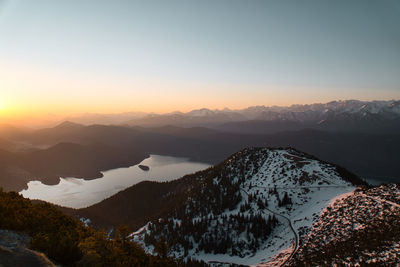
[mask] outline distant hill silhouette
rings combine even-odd
[[[58,183],[60,177],[76,177],[90,179],[102,177],[101,171],[121,167],[126,167],[137,164],[147,157],[147,154],[138,150],[125,149],[121,147],[115,147],[97,143],[88,145],[84,145],[69,143],[61,143],[49,148],[26,153],[13,153],[6,151],[0,151],[0,185],[6,190],[14,190],[18,191],[26,187],[27,182],[34,179],[39,180],[47,184],[54,184]]]

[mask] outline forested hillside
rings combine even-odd
[[[10,230],[27,234],[30,238],[29,245],[31,249],[45,253],[51,260],[58,264],[65,266],[159,266],[176,266],[177,264],[171,259],[147,255],[140,246],[128,240],[129,228],[122,226],[117,229],[113,239],[110,239],[106,233],[101,231],[97,231],[85,226],[83,223],[63,213],[56,207],[50,204],[44,203],[32,204],[31,200],[25,199],[16,193],[6,193],[0,190],[0,229]]]

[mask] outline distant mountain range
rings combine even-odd
[[[89,125],[97,124],[102,125],[131,126],[154,127],[173,126],[190,128],[195,127],[204,127],[229,132],[256,134],[266,134],[310,128],[317,130],[387,134],[400,132],[400,100],[376,101],[343,100],[324,103],[284,106],[254,106],[243,109],[231,109],[227,108],[214,110],[205,108],[184,112],[177,111],[165,114],[140,112],[130,112],[111,114],[91,113],[79,114],[62,118],[54,118],[46,122],[36,123],[34,119],[26,120],[24,125],[17,126],[26,128],[23,130],[29,131],[29,127],[33,125],[44,127],[53,127],[65,121],[70,121],[78,124]],[[1,128],[8,128],[8,134],[12,133],[14,127],[0,124],[0,139],[3,135]]]
[[[159,115],[155,114],[147,115],[141,118],[136,118],[126,122],[124,124],[150,127],[154,127],[168,125],[172,125],[184,127],[193,127],[198,126],[214,128],[225,131],[247,133],[273,133],[281,131],[294,130],[298,130],[304,128],[312,128],[321,130],[355,132],[391,133],[400,131],[400,101],[396,100],[388,101],[369,101],[348,100],[346,101],[335,101],[323,104],[297,105],[286,107],[271,106],[273,107],[259,106],[251,107],[240,110],[232,110],[228,109],[218,110],[203,109],[195,110],[185,113],[177,112]]]
[[[140,112],[129,112],[112,114],[88,113],[66,117],[46,123],[47,127],[56,125],[68,120],[77,124],[90,125],[96,124],[105,125],[138,126],[149,127],[160,127],[169,125],[181,127],[203,127],[212,128],[224,131],[256,134],[274,133],[282,131],[298,130],[306,128],[311,128],[321,130],[372,133],[388,133],[399,132],[400,108],[400,100],[378,101],[342,100],[324,103],[284,106],[254,106],[243,109],[231,109],[227,108],[214,110],[205,108],[184,112],[177,111],[165,114]],[[27,121],[25,127],[36,123]]]

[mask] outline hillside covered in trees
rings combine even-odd
[[[7,230],[11,230],[17,233],[23,233],[29,235],[29,248],[46,254],[54,263],[64,266],[176,266],[179,264],[168,258],[163,258],[146,254],[142,248],[135,243],[128,240],[129,229],[125,226],[121,226],[116,230],[115,234],[111,239],[104,231],[97,231],[84,225],[82,222],[62,213],[57,207],[47,203],[42,203],[34,204],[30,201],[13,192],[7,193],[0,191],[0,229]],[[0,258],[0,265],[6,266],[7,258]]]

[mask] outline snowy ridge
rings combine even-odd
[[[158,253],[155,249],[157,240],[165,240],[169,247],[169,255],[179,258],[193,258],[218,265],[217,262],[250,265],[254,265],[265,262],[264,266],[270,266],[271,261],[282,251],[286,251],[285,256],[280,259],[282,265],[292,257],[298,246],[298,236],[303,236],[318,219],[321,212],[336,196],[353,191],[355,188],[336,166],[322,162],[308,155],[293,149],[252,148],[244,150],[235,154],[221,164],[206,171],[199,172],[194,179],[199,184],[191,189],[181,207],[171,211],[169,215],[149,223],[142,229],[133,235],[133,240],[138,241],[149,253]]]
[[[250,119],[276,120],[277,119],[301,121],[320,121],[337,117],[338,118],[342,118],[356,117],[361,118],[367,115],[380,115],[385,118],[395,118],[400,116],[400,101],[396,100],[384,101],[370,101],[348,100],[342,101],[334,101],[322,104],[298,105],[294,105],[287,107],[264,107],[266,106],[251,107],[240,112],[245,115]]]
[[[279,118],[284,119],[315,119],[318,117],[323,117],[330,112],[330,115],[335,114],[342,114],[346,113],[351,114],[356,114],[358,113],[363,114],[368,113],[372,114],[389,113],[400,115],[400,101],[396,100],[380,101],[338,100],[340,101],[333,101],[326,103],[321,103],[301,105],[292,105],[287,107],[273,106],[255,106],[240,110],[232,110],[228,109],[218,110],[211,110],[205,108],[188,112],[183,114],[191,116],[204,117],[219,114],[224,114],[235,113],[243,115],[247,119],[261,119],[264,115],[264,119],[275,119]],[[278,117],[272,118],[277,115]]]
[[[356,189],[355,191],[337,200],[331,205],[325,209],[319,220],[313,226],[311,231],[303,240],[298,252],[289,265],[294,266],[304,265],[311,266],[337,265],[338,266],[363,266],[367,265],[380,266],[397,266],[400,255],[400,186],[395,184],[389,184],[369,189],[361,187]]]
[[[282,106],[254,106],[243,109],[235,110],[226,109],[217,110],[219,109],[212,110],[205,108],[194,110],[184,113],[180,112],[176,112],[165,114],[147,114],[139,118],[135,118],[125,123],[130,124],[148,125],[159,124],[163,125],[176,123],[179,125],[183,122],[199,126],[204,125],[251,120],[274,121],[283,121],[312,122],[317,123],[332,120],[362,120],[366,119],[379,120],[386,120],[399,119],[400,115],[400,100],[378,101],[340,100],[326,103],[320,103],[300,105]]]

